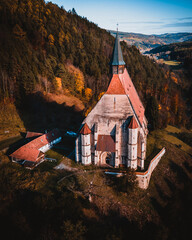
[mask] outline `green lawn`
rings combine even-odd
[[[57,160],[57,162],[62,161],[60,160],[64,157],[63,156],[62,150],[58,149],[60,150],[53,148],[51,149],[45,153],[45,156],[48,158],[52,158]]]

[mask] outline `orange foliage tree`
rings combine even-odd
[[[98,102],[101,98],[105,93],[106,92],[101,92],[98,97]]]
[[[58,77],[55,78],[57,88],[60,89],[62,88],[62,79]]]
[[[49,43],[49,45],[54,45],[54,40],[55,42],[54,37],[51,33],[48,37]]]
[[[85,91],[85,96],[88,101],[91,99],[92,95],[92,89],[88,88],[86,88]]]
[[[82,93],[82,91],[84,88],[85,83],[84,79],[84,75],[83,74],[80,70],[81,69],[77,68],[70,64],[71,65],[67,65],[67,69],[73,76],[75,80],[75,88],[77,92]]]

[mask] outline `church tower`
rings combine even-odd
[[[137,148],[138,130],[138,125],[134,116],[132,116],[131,120],[128,126],[128,158],[127,167],[129,167],[133,169],[137,169]]]
[[[111,63],[112,71],[112,75],[115,74],[122,74],[124,71],[125,63],[123,59],[123,56],[120,44],[118,29],[116,35],[115,43],[113,51],[112,59]]]
[[[82,128],[80,132],[81,140],[81,158],[82,164],[87,165],[91,164],[91,141],[90,139],[91,131],[87,124],[85,123]]]

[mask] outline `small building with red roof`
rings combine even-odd
[[[101,165],[107,163],[114,167],[124,166],[136,169],[139,167],[142,169],[144,168],[144,161],[146,157],[146,146],[148,130],[147,127],[147,120],[144,115],[145,110],[127,70],[123,58],[119,37],[117,31],[111,63],[112,77],[108,89],[82,123],[82,127],[76,140],[76,161],[86,165],[91,164]]]
[[[16,162],[26,167],[31,169],[38,165],[39,164],[44,161],[44,156],[45,152],[49,150],[51,148],[56,144],[61,141],[61,135],[58,129],[55,129],[45,134],[38,133],[34,133],[28,132],[26,136],[27,138],[36,137],[36,138],[21,147],[11,154],[10,155],[11,158],[13,162]]]

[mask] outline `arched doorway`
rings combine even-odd
[[[112,154],[111,152],[102,152],[100,156],[100,165],[113,165],[113,161]]]

